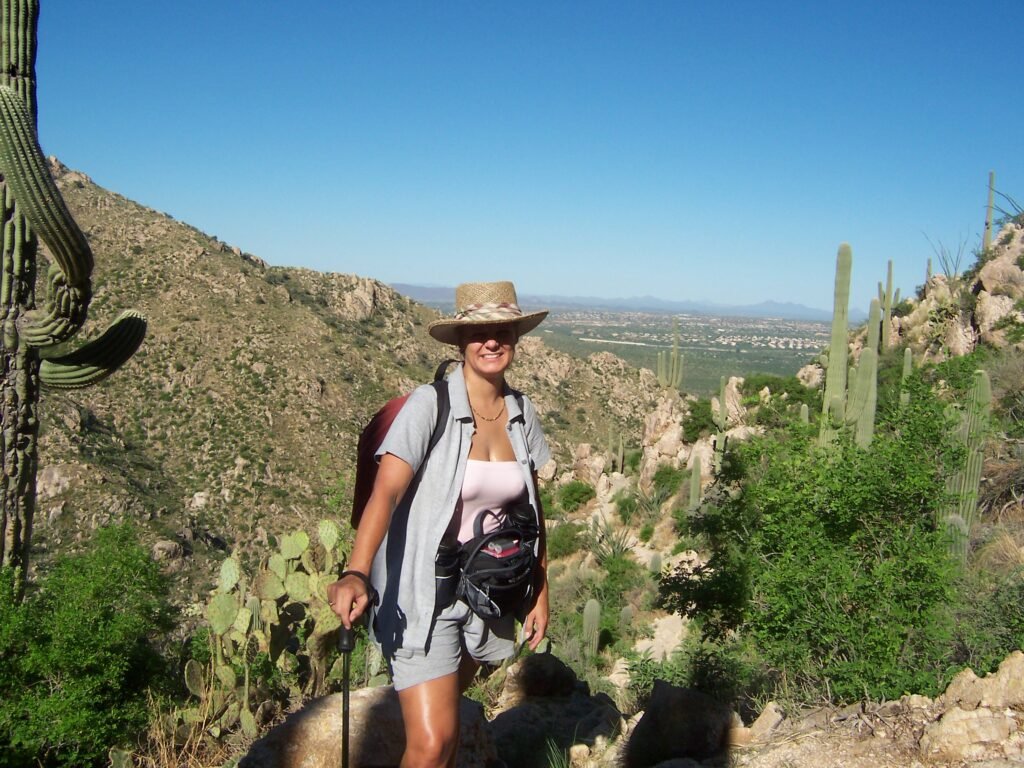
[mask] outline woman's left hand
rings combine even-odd
[[[533,652],[545,637],[549,619],[548,590],[546,580],[538,595],[534,605],[524,620],[523,627],[524,637],[529,640],[528,647]]]

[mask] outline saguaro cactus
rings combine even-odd
[[[823,399],[823,408],[819,436],[819,445],[828,446],[835,437],[837,426],[843,422],[845,415],[845,394],[847,385],[848,345],[848,307],[852,265],[852,250],[848,244],[844,243],[839,246],[836,262],[836,272],[834,294],[834,308],[829,350],[826,360],[826,378]]]
[[[944,514],[944,523],[950,538],[950,552],[966,562],[970,534],[978,504],[978,494],[983,458],[984,443],[989,431],[992,395],[990,381],[987,373],[980,369],[975,371],[973,384],[965,407],[960,416],[960,423],[957,434],[965,448],[966,455],[963,466],[947,480],[947,491],[952,495]]]
[[[0,220],[3,226],[2,275],[0,279],[0,406],[3,426],[0,435],[0,511],[0,563],[14,567],[24,580],[32,531],[37,468],[38,404],[41,384],[65,388],[86,386],[109,375],[135,353],[145,334],[145,320],[136,312],[125,312],[100,338],[64,355],[57,347],[72,338],[84,324],[91,295],[92,254],[85,237],[73,220],[51,176],[37,139],[35,65],[38,0],[0,0]],[[42,311],[36,308],[35,291],[38,241],[43,241],[52,260],[46,279],[46,297]]]
[[[893,261],[888,260],[887,275],[885,287],[879,281],[878,288],[878,298],[882,312],[880,346],[879,351],[883,354],[888,350],[890,339],[893,307],[900,303],[900,289],[893,290]]]
[[[657,359],[657,378],[661,386],[678,390],[682,383],[683,365],[683,357],[679,350],[679,342],[678,321],[673,322],[673,345],[671,351],[665,350],[658,352]]]
[[[983,233],[982,252],[988,251],[991,246],[992,228],[992,218],[994,203],[994,195],[995,175],[993,170],[989,172],[988,194],[984,227]]]

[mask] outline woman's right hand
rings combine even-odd
[[[353,574],[349,574],[328,585],[327,590],[328,602],[333,611],[341,620],[343,625],[348,629],[363,615],[369,603],[370,599],[364,580]]]

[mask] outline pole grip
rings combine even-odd
[[[356,631],[355,625],[348,629],[343,625],[339,627],[338,644],[338,648],[340,652],[347,654],[351,653],[355,649]]]

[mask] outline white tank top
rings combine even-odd
[[[510,503],[521,497],[526,489],[526,483],[521,469],[517,461],[488,461],[469,459],[465,473],[461,496],[462,504],[462,513],[458,539],[459,543],[465,543],[474,537],[474,523],[478,516],[487,511],[499,513]],[[499,524],[499,517],[486,515],[483,525],[483,533],[495,530]]]

